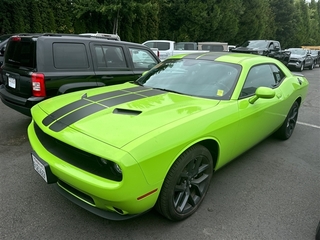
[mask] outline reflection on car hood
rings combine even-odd
[[[55,98],[49,99],[38,104],[38,107],[48,114],[42,120],[42,124],[49,128],[54,135],[62,134],[70,128],[116,147],[120,148],[137,138],[160,127],[182,119],[206,109],[211,108],[218,104],[218,100],[207,99],[166,92],[143,87],[127,83],[127,84],[118,85],[63,95]],[[31,114],[36,115],[36,109]]]

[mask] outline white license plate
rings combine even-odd
[[[36,172],[38,172],[39,175],[47,182],[48,182],[47,177],[46,171],[45,170],[45,166],[33,155],[32,154],[33,165]]]
[[[14,88],[16,88],[16,79],[11,77],[8,77],[8,83],[9,87]]]

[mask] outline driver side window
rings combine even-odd
[[[261,86],[273,88],[276,84],[276,82],[272,71],[269,65],[267,64],[263,64],[265,65],[258,65],[251,68],[248,74],[242,90],[240,96],[240,98],[242,98],[253,95],[258,87],[262,87]]]

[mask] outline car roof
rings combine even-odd
[[[95,37],[83,35],[75,34],[66,34],[48,33],[36,33],[32,34],[27,34],[20,36],[23,38],[49,38],[56,39],[61,38],[71,40],[77,40],[81,39],[86,41],[95,42],[93,41],[101,42],[105,42],[118,44],[123,44],[146,48],[150,49],[149,48],[141,44],[137,43],[122,41],[120,41],[110,40],[104,37]]]
[[[264,63],[270,62],[268,63],[274,63],[279,62],[279,61],[273,58],[258,55],[252,54],[241,53],[229,52],[201,52],[197,53],[185,54],[177,55],[170,58],[181,58],[194,59],[207,60],[216,61],[227,62],[231,63],[240,64],[244,62],[250,62],[252,61]]]

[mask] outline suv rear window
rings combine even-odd
[[[169,50],[170,48],[170,43],[166,42],[149,42],[144,44],[146,45],[146,46],[150,48],[158,48],[158,50],[163,50],[161,51]]]
[[[222,45],[202,45],[202,50],[217,51],[223,51],[224,49]]]
[[[31,68],[35,68],[35,49],[36,43],[33,41],[23,41],[19,40],[21,41],[9,41],[9,44],[6,50],[5,58],[5,62],[9,64],[25,67]]]

